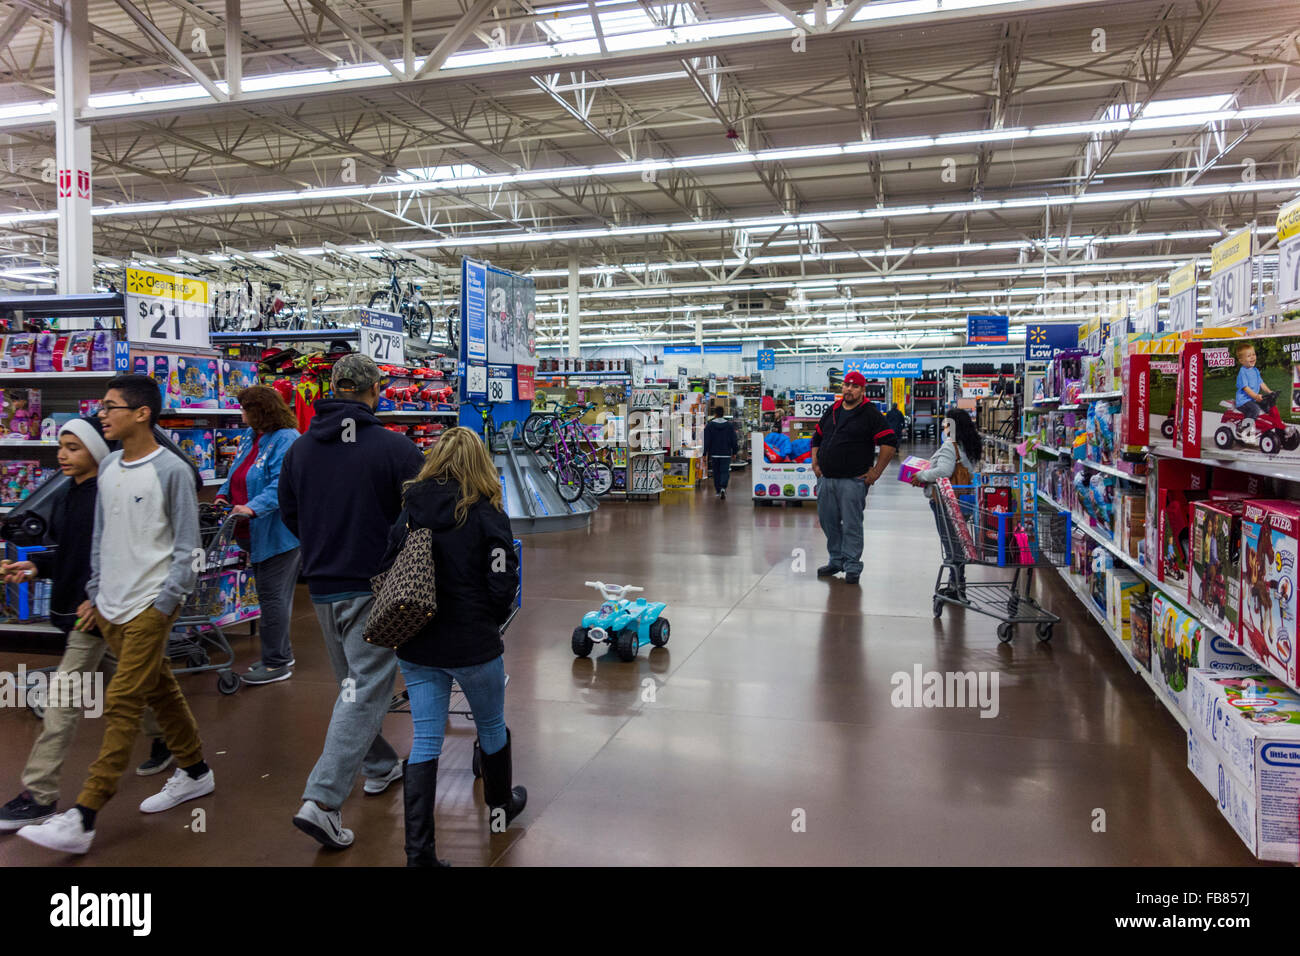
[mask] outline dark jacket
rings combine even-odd
[[[79,484],[71,482],[51,511],[49,533],[54,545],[52,550],[34,553],[31,557],[39,576],[51,578],[50,623],[66,633],[72,630],[80,604],[87,599],[86,587],[91,571],[91,553],[97,496],[97,478],[91,477]]]
[[[505,652],[499,629],[509,616],[519,584],[518,563],[508,517],[481,497],[468,509],[463,526],[456,526],[454,511],[461,490],[455,481],[426,480],[411,486],[406,493],[404,515],[393,525],[381,569],[390,567],[406,539],[408,518],[411,528],[427,528],[432,531],[437,611],[426,628],[397,649],[398,657],[405,661],[436,667],[466,667],[491,661]]]
[[[875,403],[865,399],[851,411],[842,408],[842,399],[837,399],[834,404],[822,417],[812,438],[812,446],[818,449],[817,463],[823,475],[829,478],[857,478],[868,472],[875,462],[875,445],[898,446],[898,437],[888,425]]]
[[[892,408],[884,415],[885,420],[888,425],[894,432],[896,436],[901,438],[905,422],[905,417],[901,410]]]
[[[732,457],[738,450],[738,444],[733,423],[726,419],[708,421],[705,427],[703,439],[703,455],[706,459],[710,457]]]
[[[290,446],[281,465],[278,494],[281,520],[302,544],[302,572],[313,596],[371,591],[370,578],[377,573],[386,548],[388,531],[401,510],[402,485],[416,476],[423,463],[423,455],[407,437],[386,430],[367,404],[354,400],[326,399],[315,401],[315,415],[307,431]]]

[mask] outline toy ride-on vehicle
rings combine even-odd
[[[572,648],[575,655],[584,658],[589,656],[596,643],[611,644],[623,662],[630,662],[637,656],[640,646],[649,643],[657,647],[665,645],[669,641],[670,627],[668,620],[662,616],[667,604],[648,601],[644,598],[627,599],[627,593],[644,590],[639,587],[588,581],[585,585],[599,590],[604,600],[599,609],[585,613],[581,624],[572,634]]]
[[[1231,450],[1237,442],[1243,445],[1257,445],[1260,451],[1268,455],[1274,455],[1284,448],[1290,452],[1300,446],[1300,430],[1296,426],[1285,422],[1277,408],[1277,392],[1266,392],[1257,404],[1263,409],[1257,418],[1249,418],[1229,401],[1220,402],[1224,410],[1219,427],[1214,432],[1214,444],[1221,451]]]

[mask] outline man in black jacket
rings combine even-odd
[[[812,439],[812,467],[818,478],[818,519],[827,540],[830,561],[816,572],[820,578],[844,571],[846,583],[857,584],[862,570],[863,518],[868,488],[878,480],[897,451],[898,437],[874,403],[864,400],[866,379],[860,372],[852,371],[844,376],[841,398],[822,417]],[[875,447],[881,446],[880,458],[876,460]]]
[[[731,461],[738,450],[738,443],[732,422],[725,418],[723,406],[718,405],[713,408],[713,419],[705,426],[703,441],[703,459],[712,474],[716,496],[725,500]]]
[[[278,492],[282,520],[302,544],[302,568],[340,690],[335,704],[322,753],[309,777],[294,824],[326,846],[340,849],[353,843],[353,832],[342,827],[340,807],[351,791],[358,770],[366,776],[365,793],[381,793],[402,774],[401,759],[379,731],[391,700],[397,665],[393,651],[366,643],[362,635],[373,601],[370,579],[380,568],[391,527],[401,510],[403,484],[417,476],[424,458],[410,439],[386,430],[375,415],[382,373],[371,358],[352,353],[337,360],[331,376],[333,398],[318,400],[309,430],[291,445],[282,464]]]
[[[901,440],[904,433],[905,420],[905,416],[896,403],[894,403],[884,417],[889,428],[893,430],[895,437]]]

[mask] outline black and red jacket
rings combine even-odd
[[[821,418],[812,439],[812,446],[817,449],[817,463],[826,478],[858,478],[874,466],[876,445],[898,446],[898,435],[889,425],[874,402],[864,399],[851,411],[842,407],[842,399],[837,399],[834,404]]]

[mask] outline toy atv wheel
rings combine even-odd
[[[1270,431],[1260,435],[1259,446],[1262,453],[1269,455],[1274,455],[1278,453],[1281,448],[1281,442],[1276,431]]]
[[[670,626],[668,620],[663,618],[658,618],[651,626],[649,632],[649,638],[652,645],[656,647],[661,647],[667,644],[670,636]]]
[[[1235,435],[1231,426],[1222,426],[1214,432],[1214,443],[1217,448],[1222,451],[1230,450],[1233,446],[1235,441]]]
[[[1175,423],[1171,420],[1166,420],[1162,422],[1160,429],[1163,436],[1167,439],[1173,439],[1175,432]]]
[[[615,649],[620,659],[626,662],[630,662],[636,658],[639,650],[639,643],[636,630],[630,628],[619,631],[615,638]]]
[[[945,603],[942,599],[937,596],[933,598],[933,614],[936,619],[941,618]]]
[[[1282,440],[1282,445],[1285,450],[1292,451],[1300,447],[1300,432],[1293,425],[1284,432]]]
[[[573,652],[577,657],[584,658],[588,657],[592,650],[594,645],[587,628],[583,627],[578,627],[573,630],[571,645]]]

